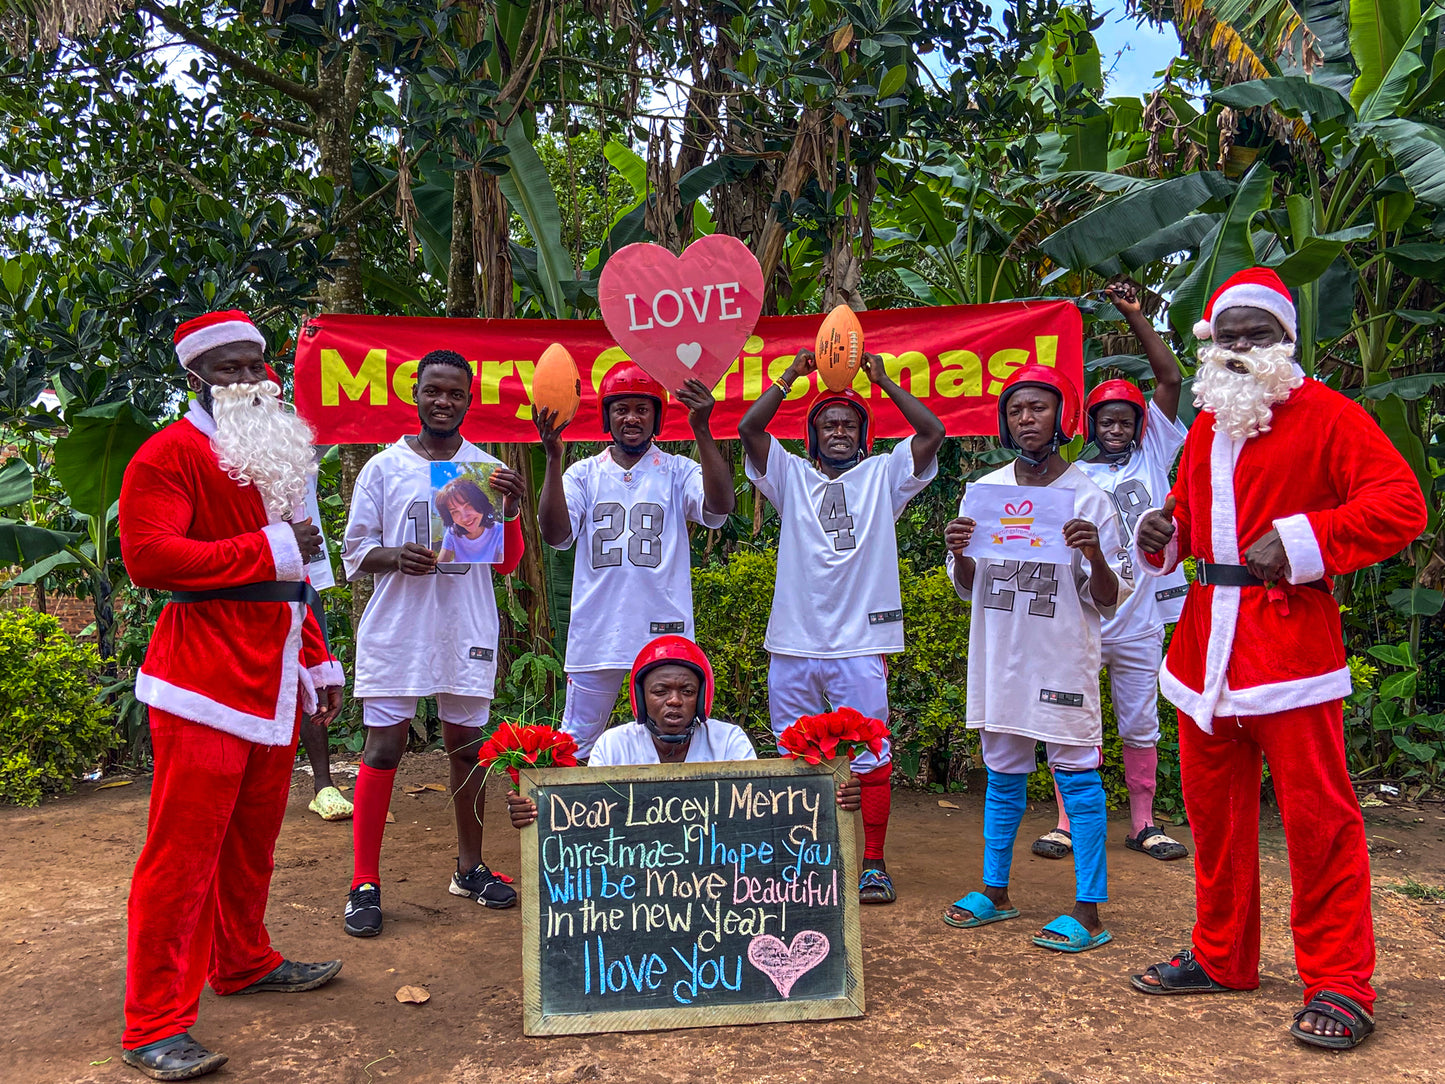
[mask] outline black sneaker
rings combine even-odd
[[[371,883],[366,883],[350,891],[345,911],[345,931],[352,936],[361,937],[370,937],[378,935],[382,928],[381,894],[379,886]]]
[[[473,899],[484,906],[495,909],[504,909],[515,906],[518,893],[488,868],[485,863],[480,863],[465,875],[454,872],[449,889],[450,894]]]

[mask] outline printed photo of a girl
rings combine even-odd
[[[504,531],[493,504],[482,486],[474,478],[459,476],[448,482],[435,493],[434,506],[444,529],[438,560],[442,563],[496,563],[501,560],[504,546]]]

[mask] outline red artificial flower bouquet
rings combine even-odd
[[[578,747],[576,741],[569,735],[544,725],[525,725],[505,720],[479,749],[478,764],[489,769],[496,765],[504,765],[515,787],[519,786],[519,769],[523,767],[575,767],[578,763],[575,755]]]
[[[883,721],[865,716],[854,708],[846,707],[829,713],[802,717],[783,731],[778,740],[779,754],[784,757],[800,758],[812,765],[845,754],[850,761],[865,749],[881,756],[884,741],[890,737],[890,730]]]

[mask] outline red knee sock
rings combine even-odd
[[[891,762],[860,776],[861,784],[861,811],[865,841],[864,858],[882,860],[891,806]]]
[[[363,763],[359,768],[354,796],[354,810],[352,819],[354,859],[352,889],[367,883],[379,884],[379,857],[396,769],[377,769]]]

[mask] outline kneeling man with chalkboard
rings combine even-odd
[[[632,668],[631,700],[638,720],[603,732],[586,768],[523,770],[520,793],[507,796],[512,824],[536,830],[523,835],[524,901],[523,975],[524,1029],[529,1036],[859,1016],[864,1006],[857,894],[845,890],[857,876],[853,811],[860,807],[860,782],[841,759],[812,766],[801,760],[759,760],[741,728],[707,716],[714,688],[710,663],[695,643],[668,635],[646,645]]]

